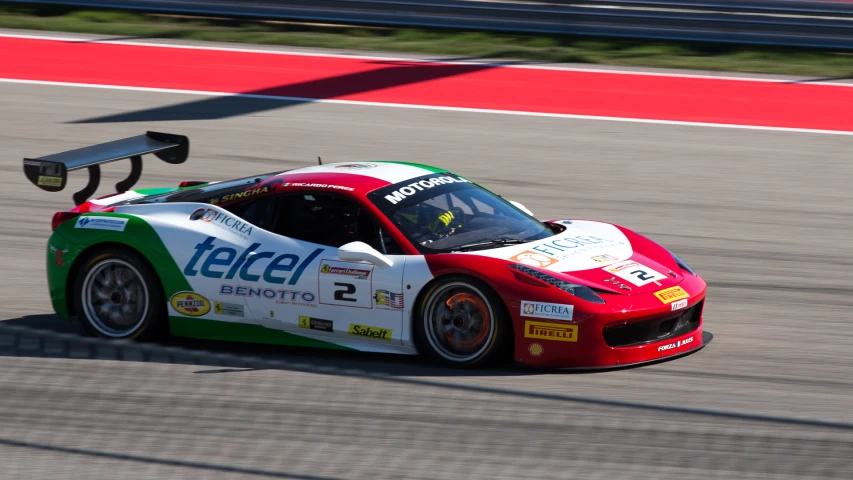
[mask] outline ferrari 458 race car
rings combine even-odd
[[[535,366],[588,368],[625,366],[684,354],[703,347],[702,315],[706,284],[686,263],[650,239],[613,224],[582,220],[539,221],[519,203],[508,201],[468,179],[439,168],[417,164],[379,161],[327,164],[218,182],[187,181],[174,188],[132,190],[142,171],[142,155],[151,153],[171,164],[186,161],[190,141],[184,136],[150,132],[144,135],[24,161],[24,172],[31,182],[46,191],[63,190],[70,170],[89,168],[89,184],[74,196],[76,208],[54,214],[47,250],[48,283],[54,310],[67,321],[77,316],[90,334],[115,339],[152,340],[164,334],[197,338],[405,354],[423,354],[452,366],[482,366],[504,358]],[[131,176],[116,185],[118,193],[88,201],[100,182],[99,164],[124,159],[132,161]]]

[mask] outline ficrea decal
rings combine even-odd
[[[202,215],[200,220],[215,225],[228,231],[232,231],[242,238],[247,239],[252,235],[254,226],[226,213],[218,211],[214,209],[207,209]]]
[[[509,260],[515,261],[522,264],[534,267],[544,268],[558,261],[558,260],[542,253],[535,252],[531,250],[527,250],[509,258]]]
[[[210,302],[205,297],[193,292],[179,292],[172,295],[170,302],[172,307],[179,313],[189,316],[201,316],[207,314],[211,308]]]

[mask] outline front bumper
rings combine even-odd
[[[570,322],[531,318],[518,315],[518,310],[510,306],[515,328],[515,361],[534,367],[590,369],[615,368],[657,361],[681,356],[702,348],[713,336],[703,334],[703,320],[706,287],[702,278],[689,276],[678,285],[690,294],[685,307],[672,310],[672,304],[664,304],[652,294],[618,296],[608,295],[604,304]],[[559,332],[549,337],[539,334],[537,327]]]

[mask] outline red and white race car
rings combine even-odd
[[[151,132],[142,136],[24,161],[25,173],[34,184],[49,192],[63,189],[70,170],[89,168],[91,183],[74,197],[79,206],[55,215],[47,252],[48,279],[54,308],[64,319],[79,318],[90,333],[104,337],[151,339],[168,331],[177,336],[406,354],[424,354],[451,366],[480,366],[508,358],[532,366],[597,368],[631,365],[684,354],[704,346],[702,319],[706,283],[686,264],[662,246],[621,226],[586,220],[539,221],[520,204],[506,200],[466,178],[438,168],[417,164],[373,161],[327,164],[221,182],[183,182],[180,187],[130,191],[140,172],[142,154],[152,153],[173,164],[186,160],[190,141],[183,136]],[[130,178],[117,186],[121,193],[86,202],[97,186],[99,163],[129,158],[135,166]]]

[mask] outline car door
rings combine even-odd
[[[246,301],[249,308],[262,325],[341,345],[380,351],[401,341],[404,305],[403,280],[404,256],[391,253],[392,266],[383,269],[366,262],[343,261],[338,254],[338,247],[351,242],[360,241],[389,253],[388,244],[376,241],[379,237],[375,220],[354,201],[337,194],[321,191],[301,191],[271,197],[273,203],[273,218],[266,231],[258,233],[254,240],[264,243],[255,253],[265,257],[258,265],[272,258],[266,250],[274,251],[274,256],[291,255],[274,264],[272,268],[292,269],[279,275],[265,275],[258,269],[251,278],[258,277],[254,285],[232,285],[227,289]],[[291,273],[285,283],[279,283],[287,272]]]

